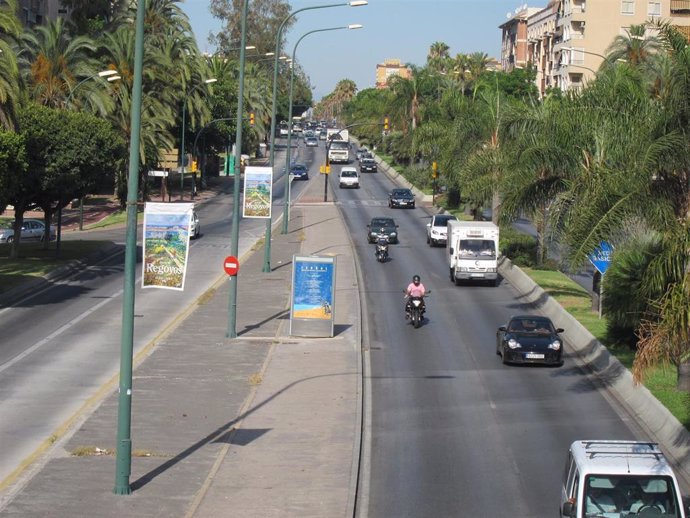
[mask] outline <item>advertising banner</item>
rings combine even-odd
[[[144,214],[143,264],[142,288],[153,287],[178,290],[183,290],[185,278],[189,247],[190,227],[194,203],[146,203]]]
[[[291,306],[290,334],[298,336],[327,337],[333,337],[334,315],[335,274],[336,266],[335,257],[325,256],[293,256],[293,276]]]
[[[244,192],[243,217],[248,218],[271,218],[272,193],[273,175],[271,167],[264,167],[246,166],[244,173]]]

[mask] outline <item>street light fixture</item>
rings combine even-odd
[[[187,100],[194,91],[206,84],[217,82],[216,78],[205,79],[203,83],[197,85],[188,92],[183,101],[182,112],[181,146],[180,153],[181,163],[180,200],[183,200],[184,190],[185,155],[185,137],[186,115],[186,108]]]
[[[279,27],[276,37],[272,99],[270,136],[269,164],[273,171],[275,155],[275,141],[277,106],[277,93],[278,61],[284,59],[280,54],[283,29],[289,20],[299,13],[308,10],[345,6],[356,7],[368,5],[368,0],[351,0],[353,1],[306,7],[296,10],[283,19]],[[271,272],[270,262],[271,250],[271,226],[272,222],[269,218],[266,223],[266,229],[264,243],[264,259],[263,272]]]
[[[292,69],[290,76],[289,103],[287,147],[285,171],[287,175],[286,186],[286,195],[284,204],[283,225],[282,233],[287,235],[288,231],[289,215],[291,186],[290,175],[291,141],[292,131],[293,86],[294,84],[294,69]],[[307,36],[319,32],[347,29],[352,30],[363,28],[362,24],[351,24],[346,26],[313,30],[306,33],[297,41],[293,50],[292,59],[294,63],[295,60],[298,44]]]

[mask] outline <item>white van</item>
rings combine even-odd
[[[343,167],[340,172],[339,177],[339,188],[359,188],[359,175],[356,169],[352,167]]]
[[[686,518],[683,502],[676,477],[667,460],[655,442],[604,440],[582,440],[573,442],[569,450],[563,478],[560,512],[560,517],[577,518],[630,518],[640,516],[650,516],[666,518]]]

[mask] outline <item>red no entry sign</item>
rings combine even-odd
[[[223,265],[224,270],[228,275],[233,276],[237,275],[239,268],[239,262],[235,256],[229,256],[225,258]]]

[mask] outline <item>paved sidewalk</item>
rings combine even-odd
[[[238,281],[237,339],[225,339],[229,281],[224,277],[198,301],[193,311],[161,339],[134,371],[132,430],[133,448],[131,496],[114,496],[117,398],[113,392],[67,436],[59,439],[34,476],[0,494],[0,517],[153,517],[298,516],[331,517],[352,515],[359,449],[361,387],[359,309],[358,288],[352,246],[337,208],[331,203],[298,203],[293,206],[289,234],[273,233],[271,273],[263,273],[263,248],[242,258]],[[289,301],[293,254],[332,254],[336,256],[335,338],[321,339],[288,337]],[[303,200],[318,199],[311,191],[322,189],[322,180],[315,178],[304,193]]]

